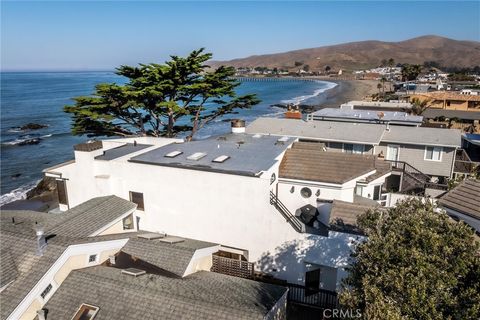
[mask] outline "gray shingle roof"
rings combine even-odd
[[[16,279],[18,275],[18,270],[12,254],[10,248],[6,248],[1,250],[0,255],[0,288],[4,288],[3,287]]]
[[[246,134],[228,134],[223,136],[183,143],[173,143],[142,154],[132,158],[128,161],[134,162],[155,165],[207,171],[252,176],[256,176],[263,171],[270,169],[275,163],[277,157],[293,142],[293,138],[278,144],[278,137],[265,136],[257,137]],[[191,155],[198,152],[206,153],[206,156],[198,160],[192,160],[186,159]],[[214,159],[222,155],[229,156],[227,160],[221,163],[213,162]],[[179,151],[183,154],[170,158],[164,155],[175,151]]]
[[[216,246],[216,244],[186,239],[183,242],[170,244],[163,242],[159,239],[151,240],[139,238],[131,238],[122,249],[122,251],[132,256],[140,259],[167,271],[171,272],[179,276],[183,276],[196,250],[202,248]]]
[[[346,142],[361,143],[373,145],[377,145],[380,141],[385,128],[383,125],[364,123],[337,122],[331,121],[306,121],[294,119],[283,119],[262,117],[257,119],[246,128],[246,133],[256,133],[278,135],[282,135],[315,139],[319,139],[325,141],[333,141]]]
[[[262,319],[287,290],[283,287],[272,285],[210,272],[198,272],[182,279],[172,278],[149,274],[138,277],[134,277],[122,274],[120,269],[98,266],[74,271],[68,276],[62,285],[55,293],[46,305],[49,320],[64,319],[70,319],[83,302],[100,307],[95,320],[132,319],[154,320],[159,319],[169,320],[188,319]]]
[[[388,170],[384,170],[383,161],[377,159],[373,156],[360,155],[320,151],[294,147],[286,151],[279,168],[279,177],[282,178],[342,184],[367,173],[376,170],[377,162],[381,167],[383,174],[387,174]]]
[[[0,304],[1,302],[0,315],[1,319],[6,319],[9,315],[43,276],[46,272],[60,256],[66,247],[52,239],[48,244],[43,256],[37,256],[36,251],[37,245],[35,231],[22,223],[15,225],[5,225],[2,223],[0,238],[0,247],[2,259],[2,277],[4,272],[13,277],[11,269],[14,265],[17,271],[14,281],[0,293]],[[10,260],[6,266],[3,257],[10,256]]]
[[[480,112],[476,111],[453,110],[441,109],[429,108],[423,112],[423,116],[426,118],[435,118],[443,116],[443,117],[448,118],[456,118],[468,120],[480,120]]]
[[[59,216],[57,225],[49,230],[51,234],[57,234],[72,237],[84,237],[89,236],[111,222],[116,220],[136,208],[136,204],[113,195],[112,196],[108,196],[93,198],[67,211]]]
[[[336,231],[352,233],[362,233],[362,231],[358,228],[357,221],[358,216],[364,213],[368,210],[373,209],[380,206],[379,204],[373,205],[367,205],[355,203],[351,203],[338,200],[334,200],[331,209],[329,222],[331,230]]]
[[[461,147],[461,131],[456,129],[445,129],[422,127],[412,127],[390,126],[390,130],[385,132],[382,139],[382,142],[388,142],[408,144],[437,146],[456,147]]]
[[[463,213],[477,219],[480,219],[480,181],[476,180],[465,180],[452,190],[442,197],[439,201],[440,204],[444,206],[452,209],[458,212]]]

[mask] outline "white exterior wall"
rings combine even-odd
[[[279,248],[297,245],[297,262],[293,264],[293,257],[282,258],[289,267],[272,273],[280,278],[303,285],[305,268],[302,256],[306,251],[319,265],[323,261],[334,268],[343,267],[343,262],[338,265],[331,261],[342,261],[349,256],[349,234],[335,235],[333,239],[314,235],[297,233],[293,228],[270,203],[269,194],[270,190],[275,191],[277,180],[270,186],[270,178],[273,172],[278,177],[278,163],[260,177],[249,177],[128,162],[123,159],[107,161],[93,160],[94,156],[101,154],[101,150],[94,152],[76,152],[76,163],[54,170],[62,173],[62,178],[67,179],[67,190],[70,208],[94,197],[113,194],[129,200],[129,191],[143,192],[145,211],[135,210],[134,215],[140,218],[139,229],[170,234],[217,243],[236,248],[247,250],[249,262],[256,262],[256,269],[271,273],[267,259],[278,261]],[[353,197],[354,181],[344,190],[340,191],[339,197],[348,201],[346,193]],[[124,158],[132,158],[132,153]],[[333,193],[330,198],[338,198]],[[325,248],[330,248],[330,252],[325,252]]]

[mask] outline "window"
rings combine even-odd
[[[343,144],[343,150],[345,153],[349,153],[349,154],[353,153],[353,144]]]
[[[82,304],[75,314],[72,318],[71,320],[90,320],[94,319],[99,309],[98,307],[86,304]]]
[[[133,216],[133,214],[131,214],[129,215],[123,219],[123,230],[130,230],[134,229]]]
[[[355,194],[359,196],[363,196],[363,194],[364,186],[358,185],[355,188]]]
[[[332,149],[340,149],[341,151],[342,147],[342,143],[330,142],[329,143],[329,148]]]
[[[130,191],[130,201],[136,204],[137,204],[137,210],[140,210],[144,211],[144,204],[143,193],[136,192]]]
[[[42,292],[40,295],[42,298],[43,299],[45,299],[47,295],[48,295],[52,288],[52,284],[49,284]]]
[[[425,149],[425,155],[424,159],[426,160],[437,161],[441,161],[441,155],[443,148],[441,147],[433,147],[427,146]]]
[[[64,180],[56,180],[56,184],[59,202],[59,204],[68,205],[68,198],[67,194],[66,181]]]
[[[93,263],[97,261],[97,255],[95,254],[91,255],[90,254],[88,261],[88,263]]]
[[[380,200],[381,190],[381,185],[376,185],[378,186],[374,186],[373,199],[374,200]]]
[[[300,193],[302,196],[302,197],[306,198],[310,198],[312,194],[312,192],[310,188],[306,187],[305,187],[301,189]]]
[[[358,144],[354,144],[353,146],[353,150],[352,150],[354,154],[363,154],[364,150],[364,145]]]
[[[272,184],[276,181],[276,177],[275,173],[272,173],[270,180],[270,184]]]

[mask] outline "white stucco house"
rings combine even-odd
[[[354,241],[362,239],[362,235],[355,228],[355,216],[377,203],[373,197],[390,173],[390,169],[371,155],[334,154],[325,152],[315,143],[299,143],[297,138],[244,133],[237,125],[235,132],[203,140],[187,142],[177,139],[153,138],[144,137],[98,141],[75,146],[75,160],[45,170],[45,175],[57,179],[61,209],[65,210],[97,196],[114,195],[137,204],[134,216],[136,227],[142,230],[176,235],[221,244],[219,255],[254,264],[255,270],[292,283],[331,290],[337,290],[344,275]],[[354,205],[355,210],[343,207],[338,203]]]

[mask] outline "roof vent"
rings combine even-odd
[[[181,154],[183,154],[183,152],[178,150],[170,152],[164,155],[166,156],[164,157],[173,158]]]
[[[226,155],[222,155],[220,156],[219,156],[212,160],[212,162],[218,163],[222,163],[229,159],[231,157]]]
[[[197,152],[187,157],[188,160],[192,160],[197,161],[201,159],[207,155],[206,153],[202,152]]]
[[[124,274],[136,277],[140,276],[147,273],[146,272],[146,271],[134,268],[126,268],[128,269],[124,269],[121,271],[123,275]]]
[[[160,239],[159,241],[172,244],[176,243],[180,243],[185,241],[185,239],[178,237],[171,236],[167,236],[167,237]]]
[[[156,233],[150,232],[152,233],[146,233],[140,234],[139,233],[138,238],[141,238],[149,240],[160,239],[165,237],[166,235],[162,233]]]

